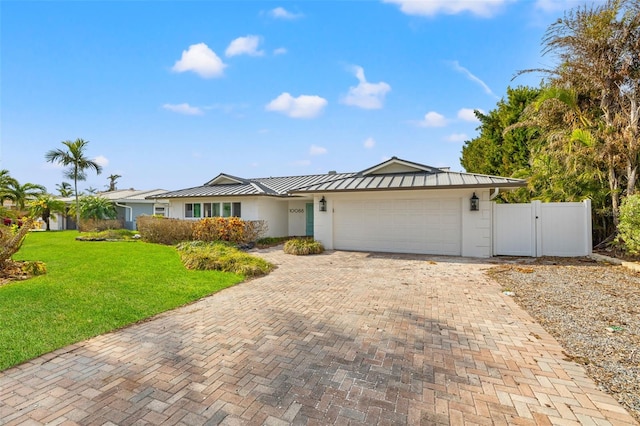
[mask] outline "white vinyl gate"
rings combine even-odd
[[[494,204],[493,219],[493,251],[495,255],[530,256],[536,257],[543,256],[556,256],[569,257],[591,255],[592,249],[591,201],[586,200],[582,202],[544,203],[537,201],[527,204]]]

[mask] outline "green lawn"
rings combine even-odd
[[[14,260],[38,260],[46,263],[48,274],[0,287],[0,371],[7,368],[69,344],[122,327],[193,301],[242,281],[243,276],[215,271],[188,271],[182,264],[175,248],[141,242],[83,242],[74,240],[78,233],[74,231],[30,233],[20,251],[14,256]]]

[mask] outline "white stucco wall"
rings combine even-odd
[[[268,229],[265,236],[276,237],[288,236],[288,201],[283,199],[263,197],[258,197],[256,217],[250,220],[266,220],[268,225]]]
[[[241,202],[241,218],[244,220],[266,220],[268,225],[268,230],[265,236],[287,236],[288,228],[288,200],[268,197],[217,197],[215,198],[196,198],[170,199],[168,217],[172,218],[183,219],[198,220],[201,218],[185,218],[185,204],[189,203],[234,202]]]
[[[479,207],[480,211],[470,211],[470,199],[474,191],[465,190],[462,194],[461,200],[462,206],[462,256],[467,257],[492,257],[492,204],[490,200],[490,190],[475,190],[476,195],[480,200]]]

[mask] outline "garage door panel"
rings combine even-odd
[[[461,236],[460,232],[461,220],[461,204],[459,199],[430,200],[398,199],[394,200],[382,200],[336,201],[334,205],[334,245],[337,249],[455,255],[461,255]]]

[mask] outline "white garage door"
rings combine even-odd
[[[351,250],[452,255],[461,255],[461,199],[449,199],[409,200],[397,199],[395,200],[382,200],[336,201],[334,205],[334,245],[336,249]]]

